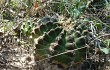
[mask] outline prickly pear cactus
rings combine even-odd
[[[35,55],[35,60],[38,61],[42,59],[47,58],[50,56],[56,55],[67,51],[72,50],[83,47],[88,43],[88,39],[90,36],[88,25],[90,24],[84,23],[85,24],[80,23],[76,23],[70,33],[65,30],[64,29],[62,26],[60,26],[58,22],[54,22],[54,21],[49,19],[48,21],[43,22],[39,21],[41,22],[37,24],[39,25],[33,30],[32,35],[32,36],[34,40],[34,44],[36,48],[35,51],[36,52]],[[65,67],[66,67],[74,60],[76,62],[78,62],[82,60],[83,59],[85,59],[86,51],[86,49],[81,49],[83,50],[79,50],[74,53],[77,55],[75,55],[72,53],[68,53],[57,56],[51,59],[53,63],[60,64]],[[87,26],[84,25],[86,24]]]

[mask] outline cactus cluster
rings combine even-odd
[[[34,44],[36,48],[35,51],[36,52],[35,55],[35,59],[36,61],[40,60],[44,58],[49,58],[47,57],[62,53],[67,51],[76,49],[82,47],[87,43],[88,43],[88,37],[90,36],[90,32],[88,31],[90,31],[88,27],[89,24],[86,23],[87,26],[86,27],[84,22],[84,24],[80,23],[76,23],[70,33],[69,33],[65,30],[64,29],[59,23],[54,21],[50,19],[47,21],[42,21],[47,18],[43,18],[35,29],[33,29],[32,34],[32,36],[34,40]],[[79,61],[84,58],[85,58],[85,55],[86,51],[87,50],[83,49],[75,52],[76,54],[76,56],[72,53],[63,54],[55,57],[50,60],[54,61],[55,63],[61,64],[63,66],[68,66],[73,60],[77,62],[78,61]]]
[[[89,27],[89,23],[85,22],[79,22],[75,23],[73,27],[69,32],[61,25],[59,24],[57,19],[48,17],[46,17],[37,22],[37,24],[34,24],[30,22],[28,22],[23,25],[21,25],[21,28],[19,28],[21,32],[22,35],[27,36],[31,36],[35,47],[35,61],[37,61],[41,60],[45,58],[48,58],[49,56],[53,56],[67,51],[77,49],[85,46],[86,43],[87,45],[91,36],[90,31],[91,31]],[[85,59],[86,51],[86,49],[82,49],[74,52],[63,54],[52,58],[49,60],[53,63],[62,65],[64,67],[68,67],[68,65],[70,65],[72,61],[77,62],[82,61],[80,60]]]

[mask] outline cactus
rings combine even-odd
[[[35,43],[34,43],[36,48],[36,52],[35,56],[36,54],[43,55],[45,57],[49,57],[47,56],[49,55],[51,56],[61,53],[65,52],[67,47],[66,46],[67,42],[66,41],[66,34],[67,32],[57,23],[50,21],[47,22],[38,24],[40,25],[39,26],[35,28],[32,32],[32,37],[35,37],[33,38]],[[52,58],[52,59],[61,63],[66,64],[70,63],[73,59],[72,56],[65,54],[63,55],[62,55]],[[35,57],[38,59],[40,58]],[[47,54],[48,54],[48,55],[44,55]]]
[[[35,27],[35,24],[30,21],[28,21],[24,23],[21,27],[21,34],[25,36],[30,36],[31,34],[32,29]]]
[[[81,23],[77,22],[74,27],[76,27],[72,30],[74,31],[72,35],[73,35],[74,39],[75,47],[78,48],[84,47],[87,43],[88,45],[89,39],[91,36],[91,32],[90,34],[91,29],[89,27],[90,24],[87,22],[82,21]],[[85,59],[86,55],[86,48],[84,49],[82,49],[75,52],[76,54],[74,62],[77,62],[83,60],[81,59]],[[78,26],[78,24],[79,24],[79,25]]]
[[[88,39],[87,36],[89,36],[88,24],[86,23],[84,23],[88,26],[84,26],[84,24],[80,23],[76,23],[72,31],[71,34],[66,31],[63,27],[59,25],[59,23],[52,20],[50,19],[52,18],[43,18],[42,20],[38,22],[38,26],[34,29],[33,28],[32,35],[32,36],[34,40],[35,48],[36,46],[35,52],[36,50],[35,56],[35,60],[38,60],[36,61],[43,59],[44,58],[48,58],[48,55],[51,56],[65,52],[69,50],[73,50],[77,48],[81,48],[82,47],[86,45],[84,44],[86,44],[88,40],[86,39]],[[66,66],[70,65],[70,63],[74,60],[76,62],[80,61],[80,60],[85,58],[85,55],[86,49],[81,49],[83,50],[79,50],[75,52],[76,54],[76,56],[73,55],[73,53],[69,53],[60,55],[51,59],[53,62],[53,63],[55,62],[56,64],[60,64],[65,67]],[[42,56],[42,58],[41,57],[37,57],[39,56]],[[37,56],[36,55],[37,53]]]
[[[33,24],[29,19],[29,21],[21,23],[20,23],[15,27],[13,29],[16,34],[16,36],[20,38],[21,37],[29,37],[30,36],[32,31],[35,26],[34,22]]]
[[[89,28],[88,29],[89,25],[88,23],[83,23],[83,24],[79,22],[75,23],[74,27],[72,28],[74,29],[71,29],[70,33],[66,30],[58,23],[57,19],[52,18],[48,17],[46,17],[37,22],[36,26],[32,24],[29,23],[29,22],[26,24],[21,26],[21,30],[22,34],[26,34],[24,35],[29,36],[31,35],[32,36],[32,40],[34,44],[35,48],[35,61],[37,61],[41,60],[45,58],[49,58],[47,57],[52,56],[71,50],[72,50],[83,47],[84,47],[86,43],[87,44],[89,40],[88,38],[90,35],[90,31],[89,33],[90,29]],[[80,60],[85,59],[86,51],[86,49],[83,49],[75,51],[76,56],[71,52],[72,53],[68,53],[64,54],[51,58],[51,62],[53,63],[62,65],[64,67],[68,67],[71,63],[72,61],[77,62],[82,61]]]
[[[59,22],[55,19],[50,18],[48,17],[49,18],[44,18],[37,22],[36,27],[35,25],[30,23],[30,22],[25,23],[25,25],[21,25],[21,27],[15,28],[15,31],[19,31],[20,28],[22,35],[24,35],[28,37],[28,36],[32,35],[32,39],[35,47],[35,52],[34,57],[35,55],[35,61],[37,61],[47,58],[49,59],[51,63],[57,64],[67,68],[67,67],[71,65],[72,61],[74,61],[74,63],[81,62],[86,59],[86,48],[85,48],[78,50],[74,51],[76,52],[67,53],[50,58],[47,57],[53,56],[58,54],[63,53],[67,51],[81,48],[85,46],[90,43],[90,40],[92,36],[90,32],[91,32],[91,29],[89,28],[90,24],[86,21],[87,22],[76,22],[74,25],[73,29],[69,30],[71,31],[65,30],[67,29],[63,27],[65,26],[59,25],[62,23],[57,23]],[[108,52],[107,48],[105,48],[100,50],[104,52],[104,53],[108,54]],[[90,53],[91,51],[93,52],[92,48],[91,50],[90,48]],[[93,44],[90,45],[94,46],[94,41]],[[107,53],[106,51],[107,49]]]

